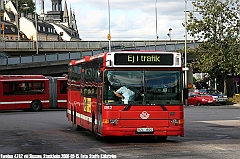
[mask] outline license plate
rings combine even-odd
[[[212,101],[208,101],[208,103],[212,103]]]
[[[137,132],[153,132],[153,128],[137,128]]]

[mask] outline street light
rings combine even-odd
[[[110,5],[109,0],[108,1],[108,10],[109,24],[109,32],[107,37],[109,41],[109,52],[111,52],[111,40],[110,27]]]
[[[185,53],[184,62],[184,69],[182,70],[186,71],[184,73],[185,76],[184,77],[184,84],[185,82],[184,86],[184,90],[185,88],[187,91],[188,87],[187,74],[188,69],[187,66],[187,12],[186,14],[187,10],[186,12],[187,4],[187,0],[185,0],[185,12],[184,10],[185,14],[185,36],[184,34],[185,38],[184,48],[185,46],[184,55]],[[188,99],[185,99],[185,104],[187,107],[188,103]]]
[[[167,35],[169,36],[171,42],[171,34],[172,28],[169,28],[169,31]]]
[[[25,15],[27,18],[27,12],[30,7],[29,8],[28,4],[23,4],[24,7],[23,8],[25,11]]]
[[[156,23],[156,40],[158,40],[159,36],[158,38],[157,28],[157,24],[158,26],[157,21],[157,0],[156,1],[155,5],[155,9]]]
[[[36,27],[35,25],[36,33],[36,54],[38,54],[38,31],[37,20],[38,16],[37,18],[36,6],[37,2],[36,4],[36,0],[35,1],[35,23]]]

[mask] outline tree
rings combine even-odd
[[[28,13],[35,13],[35,2],[34,4],[33,0],[13,0],[15,3],[17,7],[19,13],[25,13],[23,14]]]
[[[188,32],[191,36],[196,37],[203,42],[196,48],[195,52],[196,60],[193,66],[202,72],[208,73],[213,77],[221,77],[224,82],[224,94],[227,94],[227,75],[240,75],[240,39],[240,21],[239,8],[240,10],[239,0],[196,0],[193,4],[200,17],[199,19],[193,16],[195,12],[190,12],[188,15],[190,19],[187,23],[186,27]]]

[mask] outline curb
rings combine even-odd
[[[198,107],[213,108],[227,108],[240,109],[240,105],[238,104],[236,105],[214,105],[208,106],[210,105],[195,106],[192,105],[188,106],[184,106],[184,108],[191,108]]]

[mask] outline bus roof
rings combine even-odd
[[[88,62],[93,60],[96,59],[104,58],[104,63],[106,67],[138,67],[142,65],[144,65],[144,67],[182,67],[181,63],[182,63],[181,53],[175,52],[158,51],[152,50],[151,51],[147,50],[125,50],[121,51],[109,52],[102,53],[92,56],[86,56],[78,60],[72,60],[69,64],[69,66],[73,66],[82,63]]]
[[[40,79],[38,78],[42,79],[47,78],[45,76],[41,75],[0,75],[0,79]]]

